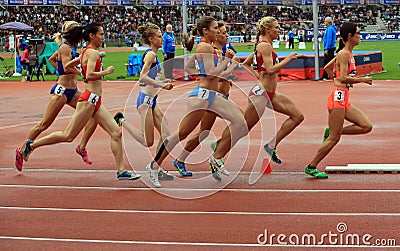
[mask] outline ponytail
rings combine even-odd
[[[336,49],[336,53],[337,53],[345,47],[345,44],[342,38],[340,38],[339,41],[339,45],[337,51]]]

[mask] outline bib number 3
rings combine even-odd
[[[334,101],[344,101],[345,93],[344,91],[336,90],[334,94]]]
[[[95,94],[91,93],[88,99],[88,103],[90,103],[90,104],[95,106],[99,100],[99,96]]]

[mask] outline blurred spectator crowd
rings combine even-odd
[[[147,22],[151,22],[159,25],[164,32],[166,23],[172,24],[175,33],[182,33],[182,10],[180,6],[71,6],[3,6],[0,10],[0,24],[13,21],[23,22],[35,28],[31,36],[51,40],[53,35],[61,30],[62,23],[67,20],[74,20],[84,25],[90,22],[100,22],[104,24],[107,39],[118,38],[131,39],[138,35],[137,28]],[[292,6],[200,6],[194,7],[188,6],[188,30],[190,31],[197,19],[205,15],[213,16],[228,23],[228,31],[230,35],[243,35],[247,42],[254,34],[257,21],[264,16],[275,16],[281,23],[282,30],[297,29],[312,29],[312,6],[301,6],[301,8]],[[319,6],[319,25],[324,28],[323,21],[326,16],[331,16],[334,20],[336,27],[346,20],[358,23],[362,30],[369,25],[377,25],[377,19],[382,20],[388,31],[399,31],[399,6],[377,5],[361,5],[336,6],[323,5]],[[4,38],[7,31],[1,31]]]

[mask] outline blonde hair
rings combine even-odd
[[[74,21],[67,21],[63,24],[62,29],[60,34],[60,32],[56,33],[53,37],[55,41],[56,42],[60,45],[63,42],[62,35],[66,33],[73,28],[77,26],[79,26],[78,22]]]
[[[271,16],[266,16],[268,17],[262,17],[264,18],[260,19],[257,25],[256,32],[256,45],[257,45],[260,35],[265,35],[265,28],[270,27],[271,27],[273,22],[277,21],[278,20]]]
[[[160,30],[159,26],[156,25],[151,23],[147,23],[146,26],[142,26],[138,28],[138,32],[142,35],[142,39],[145,44],[150,45],[150,41],[149,38],[153,36],[159,30]]]

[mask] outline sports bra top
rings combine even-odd
[[[87,79],[86,77],[87,69],[87,65],[84,65],[81,60],[82,69],[83,73],[83,77],[84,77],[86,81],[92,81],[101,80],[101,77],[100,77],[93,79]],[[95,70],[93,71],[97,72],[100,72],[101,66],[102,65],[100,56],[99,56],[96,61]],[[93,47],[89,46],[82,51],[82,56],[81,58],[82,60],[85,53],[88,49],[92,48]]]
[[[65,72],[63,67],[62,60],[57,60],[57,67],[58,65],[57,69],[59,74],[59,76],[70,74],[72,74],[72,72]],[[72,51],[71,52],[71,60],[75,59],[78,55],[77,51],[76,51],[75,47],[69,45],[69,47]],[[66,44],[65,42],[62,44]]]
[[[257,58],[257,51],[255,48],[253,58],[253,69],[258,71],[258,72],[262,71],[266,71],[266,69],[263,61],[263,57],[262,56],[258,56]],[[279,60],[275,51],[272,48],[272,53],[273,65],[279,63]],[[259,44],[264,42],[267,43],[267,41],[265,40],[263,40],[258,43]]]

